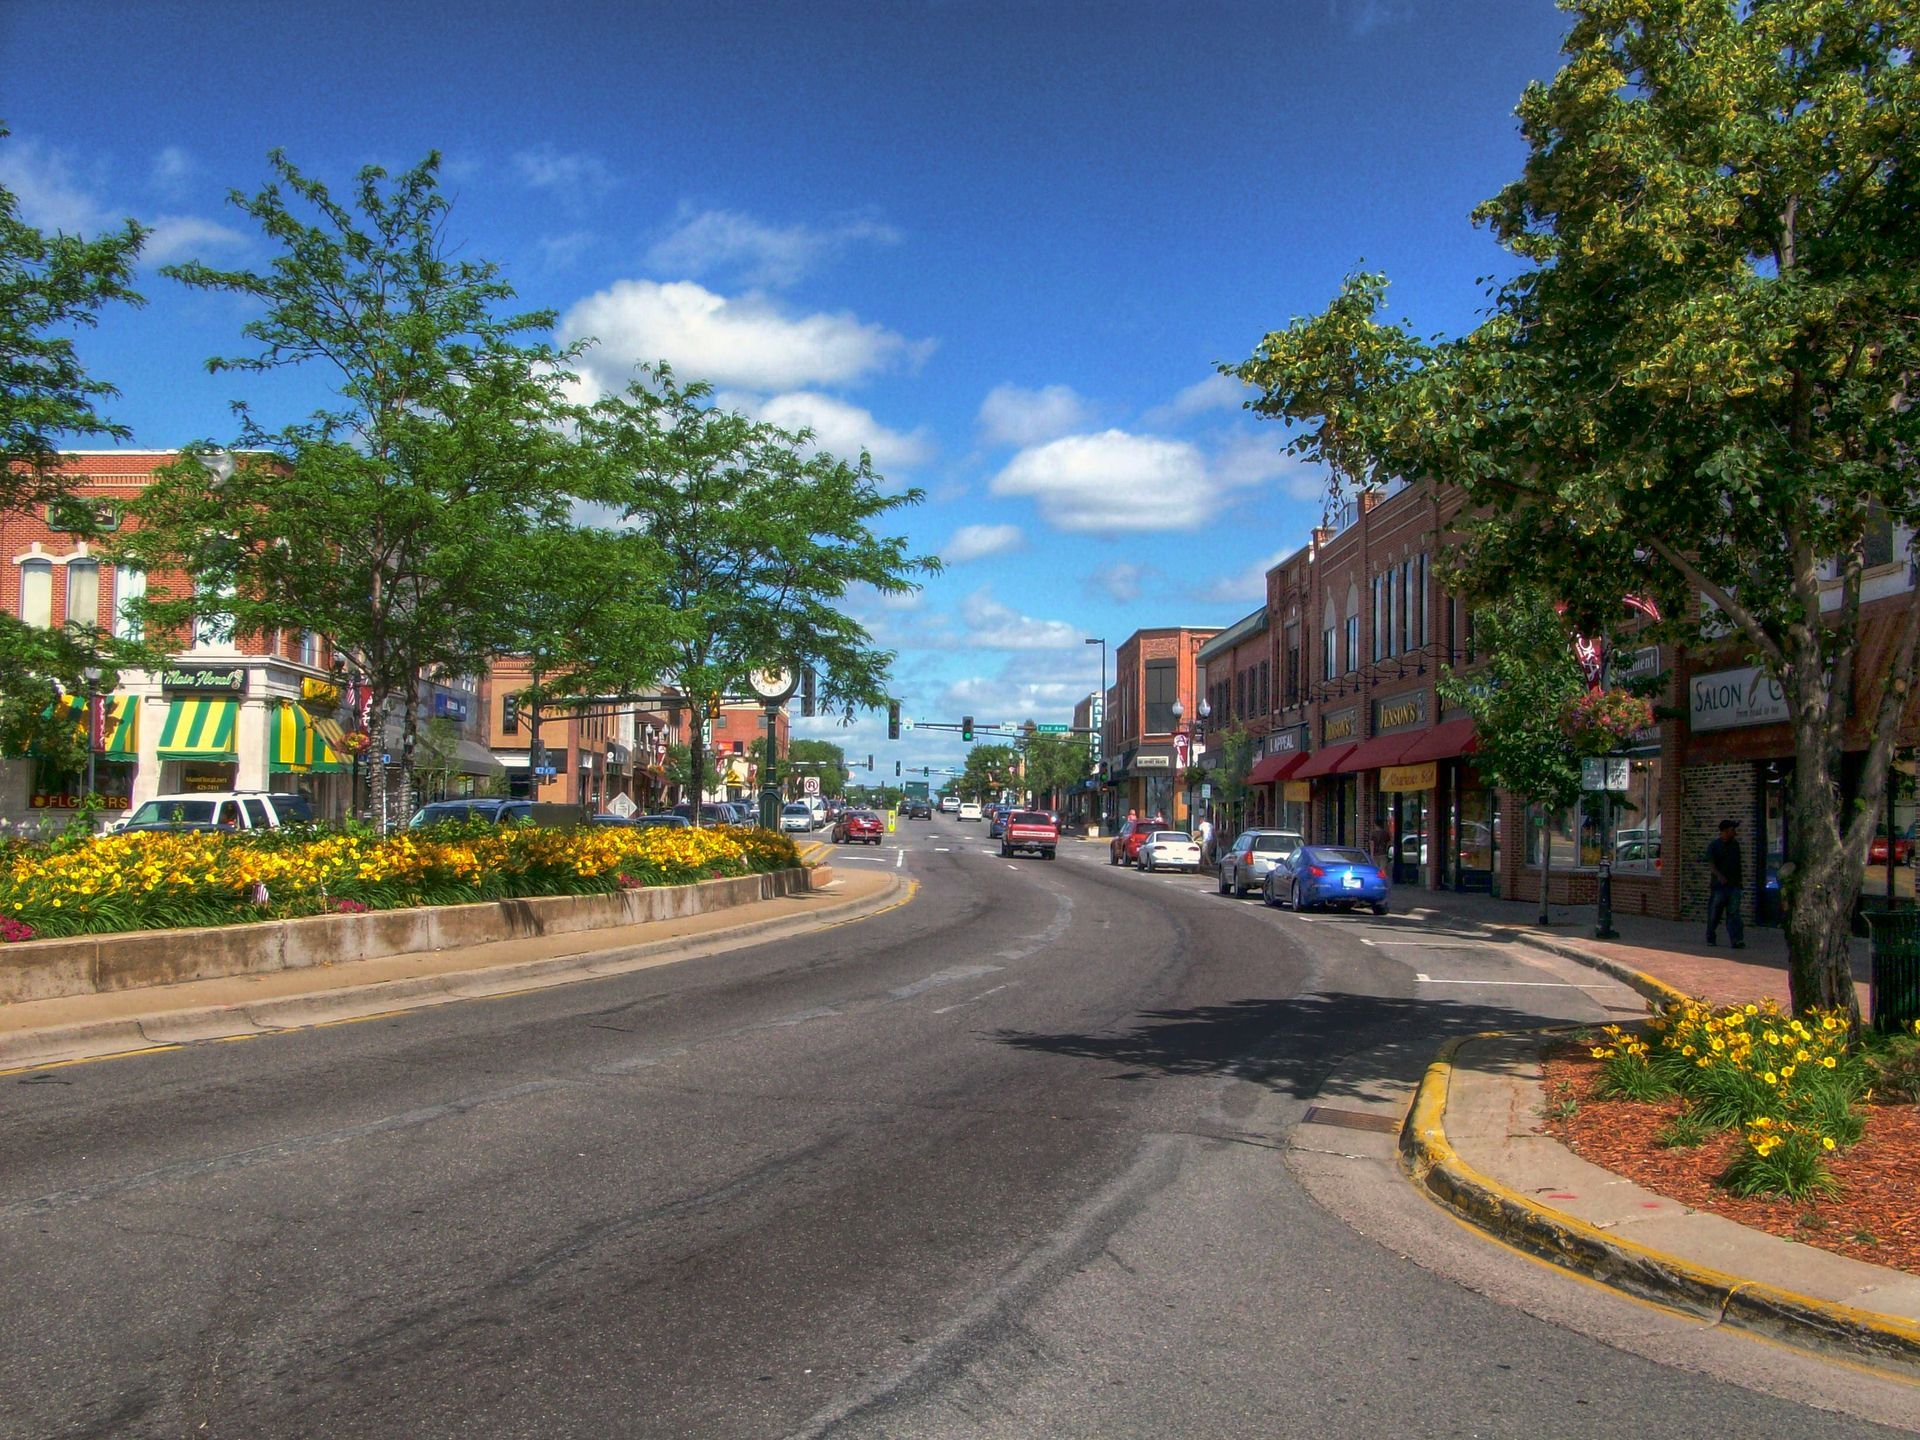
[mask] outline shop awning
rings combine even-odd
[[[271,722],[270,747],[270,771],[275,772],[307,773],[313,769],[316,757],[318,739],[307,711],[301,706],[291,703],[283,703],[275,707]]]
[[[1405,754],[1412,743],[1422,732],[1415,731],[1374,737],[1362,743],[1338,765],[1341,774],[1373,770],[1402,763]]]
[[[238,700],[225,697],[184,697],[171,700],[157,747],[158,759],[166,760],[233,761],[236,757],[235,740]]]
[[[309,717],[315,730],[325,742],[336,748],[346,748],[346,735],[343,727],[337,720],[327,715],[315,714],[309,710]]]
[[[1292,751],[1265,757],[1254,766],[1247,777],[1247,783],[1251,785],[1265,785],[1279,782],[1289,778],[1309,757],[1301,751]]]
[[[117,695],[111,698],[105,722],[105,741],[102,754],[113,760],[134,761],[138,759],[138,728],[140,703],[137,697],[130,695]]]
[[[1477,747],[1474,723],[1470,717],[1458,717],[1419,733],[1413,744],[1401,758],[1399,763],[1414,764],[1454,758],[1473,753]]]
[[[351,763],[340,755],[324,738],[318,738],[314,762],[312,768],[314,773],[341,773],[351,770]]]
[[[1341,767],[1341,762],[1358,747],[1357,741],[1324,749],[1310,754],[1300,768],[1292,772],[1289,778],[1296,780],[1312,779],[1332,774]]]

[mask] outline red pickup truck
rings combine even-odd
[[[1059,824],[1050,813],[1034,811],[1014,811],[1007,817],[1001,842],[1001,856],[1011,856],[1017,851],[1027,850],[1035,852],[1048,860],[1054,859],[1059,838]]]

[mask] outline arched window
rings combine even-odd
[[[91,560],[73,560],[66,565],[66,624],[73,626],[96,626],[99,622],[99,565]]]
[[[1322,640],[1322,674],[1324,680],[1331,680],[1339,673],[1337,655],[1339,631],[1339,614],[1330,594],[1327,599],[1323,623]]]
[[[22,562],[20,566],[20,588],[19,617],[24,624],[40,628],[49,628],[52,623],[52,564],[46,560],[35,559]]]

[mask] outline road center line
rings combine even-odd
[[[1417,983],[1436,985],[1488,986],[1517,988],[1575,988],[1585,990],[1599,990],[1613,988],[1607,985],[1599,984],[1588,985],[1565,982],[1542,982],[1499,980],[1449,979],[1434,979],[1424,974],[1415,974]]]
[[[991,995],[1009,989],[1015,982],[1009,981],[991,988],[965,1000],[948,1006],[936,1008],[932,1013],[937,1014],[944,1014],[967,1005],[974,1003]]]

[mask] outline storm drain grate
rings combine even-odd
[[[1375,1112],[1360,1112],[1336,1109],[1320,1106],[1309,1106],[1304,1115],[1302,1122],[1393,1134],[1401,1129],[1401,1120],[1391,1115]]]

